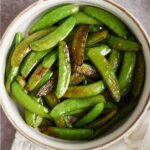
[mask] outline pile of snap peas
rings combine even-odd
[[[12,98],[24,108],[24,119],[27,124],[33,128],[37,128],[44,134],[58,138],[73,140],[90,140],[101,136],[109,130],[122,119],[123,119],[134,109],[138,102],[144,80],[145,68],[144,59],[141,46],[132,33],[125,25],[122,21],[112,14],[100,8],[89,6],[80,7],[73,4],[68,4],[56,7],[46,13],[30,26],[26,37],[23,32],[17,32],[7,58],[6,69],[6,77],[5,86],[7,91]]]

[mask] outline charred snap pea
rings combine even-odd
[[[68,18],[60,27],[59,27],[54,31],[53,32],[38,40],[31,43],[30,45],[31,49],[35,50],[36,51],[41,51],[49,49],[53,47],[58,44],[58,42],[66,38],[68,35],[72,30],[75,25],[75,18],[73,17]]]
[[[78,12],[78,13],[74,15],[74,16],[76,20],[76,25],[83,24],[99,24],[99,25],[102,23],[93,18],[89,16],[82,12]]]
[[[23,107],[32,112],[46,118],[50,118],[50,114],[49,116],[50,111],[47,107],[43,106],[35,101],[35,100],[26,94],[21,86],[15,81],[16,82],[13,82],[11,87],[12,89],[12,94],[15,98],[15,100],[23,106]]]
[[[29,47],[29,44],[33,41],[41,38],[49,33],[55,29],[55,27],[48,29],[46,29],[42,30],[35,33],[31,35],[26,37],[15,49],[13,55],[12,53],[11,64],[12,67],[16,67],[19,66],[24,58],[31,50]]]
[[[138,52],[137,55],[137,60],[136,62],[134,75],[133,80],[133,86],[131,92],[131,97],[136,100],[137,99],[139,95],[143,84],[145,71],[145,66],[144,57],[142,53],[140,52]]]
[[[51,11],[46,14],[41,18],[33,24],[29,31],[29,33],[32,33],[36,31],[40,30],[49,26],[51,26],[61,20],[77,12],[78,12],[79,8],[79,6],[75,5],[64,5],[66,6],[61,6]]]
[[[77,73],[73,73],[71,76],[69,85],[77,85],[81,83],[85,78],[85,76],[81,74]]]
[[[140,48],[141,47],[140,44],[133,41],[126,40],[116,36],[112,35],[110,35],[108,41],[108,45],[112,48],[117,49],[115,50],[128,51],[138,51]]]
[[[69,85],[71,73],[71,67],[70,60],[69,51],[67,46],[65,42],[63,41],[62,40],[59,44],[59,61],[58,59],[59,63],[58,77],[58,81],[56,89],[56,94],[57,98],[61,98],[63,96],[67,89]]]
[[[107,30],[103,30],[105,31],[96,32],[90,35],[87,40],[86,45],[87,46],[91,46],[98,43],[99,42],[103,41],[104,40],[108,37],[108,31]]]
[[[40,97],[38,96],[44,96],[50,93],[54,92],[55,88],[56,88],[57,78],[57,74],[55,73],[53,73],[52,77],[40,88],[36,94],[36,96]]]
[[[115,72],[116,72],[121,62],[121,52],[117,50],[113,49],[112,50],[110,54],[109,59],[108,59],[110,63],[111,64],[114,71]]]
[[[42,129],[41,127],[41,132],[42,132],[48,135],[58,138],[66,139],[71,140],[86,140],[93,136],[93,130],[89,129],[67,129],[63,128],[51,127],[43,127]]]
[[[77,31],[77,32],[74,38],[71,51],[71,58],[73,59],[73,63],[76,65],[82,65],[83,63],[84,57],[84,53],[85,45],[89,30],[89,27],[85,25],[81,25]]]
[[[104,108],[104,104],[103,103],[99,103],[95,106],[94,107],[91,111],[90,111],[82,118],[75,123],[75,127],[81,127],[89,123],[97,118],[102,112]]]
[[[100,95],[95,96],[86,98],[74,99],[69,99],[65,100],[54,107],[54,108],[51,112],[51,114],[50,114],[52,118],[55,118],[59,116],[64,115],[64,116],[70,114],[70,113],[75,111],[79,109],[83,109],[91,107],[99,103],[104,103],[105,101],[104,97]]]
[[[86,85],[82,85],[69,87],[65,94],[64,93],[64,97],[71,98],[81,98],[88,97],[96,95],[100,93],[105,89],[105,85],[103,81],[99,81],[91,84]]]
[[[107,114],[105,114],[107,115],[102,118],[100,118],[92,122],[86,126],[84,127],[87,128],[96,129],[101,127],[102,126],[117,114],[118,110],[117,108],[116,108],[112,110]]]
[[[123,62],[121,68],[121,69],[118,80],[119,85],[121,93],[122,96],[126,95],[129,91],[130,90],[132,81],[133,73],[136,61],[136,52],[126,52],[124,53]]]
[[[104,24],[119,36],[122,37],[126,37],[129,33],[127,29],[123,23],[115,16],[112,14],[100,8],[96,8],[91,6],[85,6],[84,9],[85,13],[86,13],[90,16],[97,19],[98,20]]]
[[[16,33],[14,41],[14,45],[11,50],[10,54],[8,56],[6,68],[6,78],[7,78],[6,82],[5,86],[6,84],[6,89],[10,94],[10,90],[11,84],[18,73],[19,69],[19,66],[11,66],[11,58],[14,52],[14,50],[21,42],[24,38],[24,34],[21,32],[17,32],[19,33]]]
[[[84,63],[85,64],[83,64],[80,66],[76,66],[76,72],[79,72],[77,73],[82,74],[86,76],[87,77],[94,79],[98,79],[99,78],[99,74],[95,68],[94,67],[94,66]]]
[[[26,81],[24,77],[19,75],[16,77],[16,79],[21,86],[21,87],[25,87],[26,83]]]
[[[22,64],[21,69],[21,73],[24,78],[26,78],[32,70],[36,65],[48,52],[49,51],[39,52],[35,52],[34,51],[30,52],[30,53],[25,59]]]
[[[100,54],[98,53],[100,52],[90,50],[87,54],[90,59],[98,70],[103,79],[111,94],[114,99],[118,102],[120,101],[120,91],[118,82],[115,74],[111,65],[107,60],[105,57]]]

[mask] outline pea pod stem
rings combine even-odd
[[[31,43],[30,45],[31,49],[32,49],[36,51],[41,51],[49,49],[53,47],[59,43],[59,41],[61,41],[67,37],[68,35],[72,30],[75,25],[75,21],[74,17],[69,17],[65,22],[54,31],[53,32],[38,40]]]
[[[100,54],[96,51],[89,50],[87,54],[90,59],[93,63],[99,72],[103,79],[111,94],[114,99],[118,102],[120,101],[120,91],[118,82],[115,74],[112,68],[112,67],[105,57]]]
[[[114,32],[119,36],[122,37],[126,37],[129,33],[125,25],[115,16],[109,12],[104,10],[101,8],[97,8],[90,6],[85,6],[84,8],[84,12],[90,16],[96,19],[101,22]]]
[[[88,139],[93,136],[93,130],[89,129],[67,129],[63,128],[51,127],[43,128],[45,127],[41,128],[41,132],[42,132],[48,135],[58,138],[66,139],[71,140],[84,140]]]
[[[21,86],[16,82],[16,81],[12,83],[12,94],[15,98],[15,100],[23,106],[23,107],[32,112],[46,118],[50,118],[49,112],[50,112],[48,108],[38,103],[25,93]]]
[[[59,44],[59,64],[58,77],[58,81],[56,89],[56,96],[57,98],[61,98],[64,94],[68,88],[70,80],[71,74],[71,67],[70,60],[69,51],[67,46],[65,42],[63,41],[62,40]]]
[[[75,5],[63,5],[65,6],[61,6],[51,11],[46,14],[33,24],[29,30],[29,32],[30,34],[36,31],[40,30],[49,26],[51,26],[61,20],[77,12],[78,12],[79,8],[79,6]]]
[[[122,97],[123,96],[125,96],[129,91],[130,90],[132,81],[133,73],[136,61],[136,52],[126,52],[124,53],[123,62],[121,68],[120,75],[119,73],[118,81]]]
[[[76,86],[69,87],[65,94],[64,93],[64,97],[71,98],[81,98],[88,97],[96,95],[100,93],[105,89],[105,85],[103,81],[99,81],[91,84],[86,85]]]
[[[97,103],[99,104],[95,105],[93,109],[89,111],[86,115],[75,123],[75,127],[81,127],[89,123],[97,118],[102,112],[104,108],[104,104],[102,103]]]

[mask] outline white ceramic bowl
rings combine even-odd
[[[1,42],[0,57],[0,86],[1,104],[3,109],[7,116],[10,121],[19,132],[24,136],[30,140],[43,147],[48,149],[50,148],[63,149],[67,150],[69,149],[76,150],[97,148],[95,147],[103,148],[109,146],[113,143],[117,141],[121,138],[126,134],[129,133],[138,122],[148,107],[148,100],[150,88],[150,44],[147,36],[144,30],[138,21],[126,10],[114,2],[106,0],[56,0],[52,1],[48,0],[41,0],[34,3],[18,15],[9,26],[4,34]],[[6,57],[8,52],[14,36],[16,32],[21,31],[26,32],[26,30],[33,21],[38,16],[44,11],[52,7],[61,4],[65,3],[73,3],[81,5],[91,5],[103,8],[111,12],[119,18],[130,28],[133,33],[138,39],[142,45],[145,59],[146,67],[145,80],[143,90],[141,94],[139,103],[133,113],[127,117],[127,119],[118,125],[114,129],[104,136],[91,141],[70,141],[58,139],[44,135],[38,131],[31,128],[27,126],[22,117],[18,107],[16,103],[9,97],[5,89],[4,84],[4,76],[6,61]]]

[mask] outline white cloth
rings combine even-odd
[[[137,127],[131,134],[124,137],[123,139],[107,148],[106,148],[102,150],[150,150],[150,109],[145,115]],[[11,150],[46,150],[34,144],[29,141],[17,132],[16,133],[15,138],[11,148]],[[94,150],[99,150],[99,148],[98,148]]]

